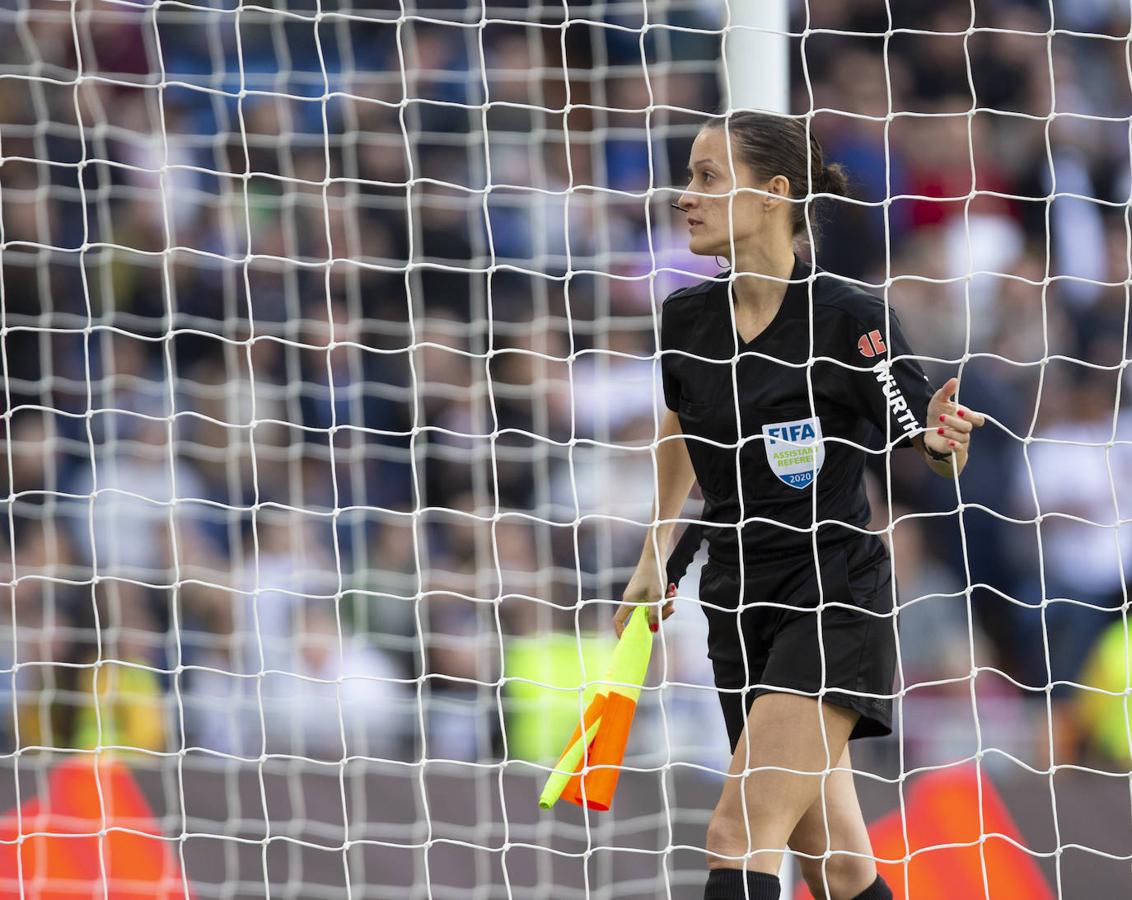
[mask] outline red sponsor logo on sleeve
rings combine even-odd
[[[875,329],[867,333],[861,335],[857,343],[859,351],[864,357],[869,358],[885,353],[887,348],[880,330]]]

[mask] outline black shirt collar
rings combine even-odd
[[[810,263],[805,261],[795,254],[795,261],[781,306],[768,326],[746,346],[756,344],[773,334],[781,323],[787,319],[809,318],[809,278],[816,268]],[[721,301],[717,307],[727,321],[729,331],[732,327],[729,308],[730,300],[730,280],[726,271],[717,276],[721,279],[718,289]]]

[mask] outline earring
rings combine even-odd
[[[718,255],[714,257],[718,266],[722,269],[727,269],[731,267],[730,262],[723,258]]]

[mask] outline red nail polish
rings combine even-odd
[[[949,441],[949,446],[954,447],[956,446],[956,442],[952,440],[953,441]]]
[[[945,431],[945,429],[941,427],[937,429],[937,433],[941,435],[943,435]]]
[[[939,421],[941,422],[945,422],[947,420],[946,419],[945,415],[940,415],[939,417]]]
[[[651,623],[649,627],[651,632],[656,633],[658,632],[658,624],[656,623]]]
[[[965,414],[964,410],[961,409],[957,411],[957,415],[962,418]]]

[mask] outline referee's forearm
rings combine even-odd
[[[938,475],[949,479],[954,477],[955,471],[954,467],[955,463],[952,461],[937,461],[930,458],[924,455],[925,461],[934,473]]]
[[[655,559],[666,555],[675,526],[672,520],[679,516],[695,479],[694,472],[677,416],[669,409],[662,422],[655,454],[656,461],[657,489],[653,509],[653,525],[647,534],[642,551],[642,559]]]

